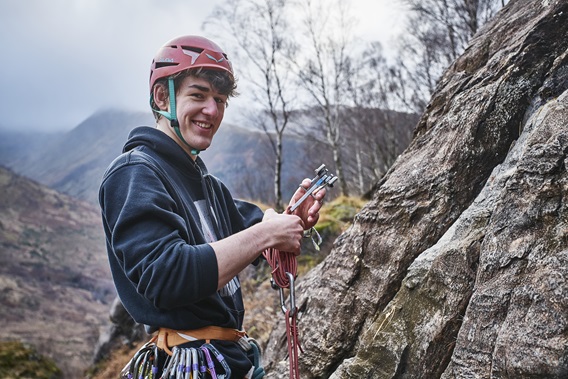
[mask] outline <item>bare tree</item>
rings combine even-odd
[[[361,194],[366,193],[387,171],[410,141],[413,129],[417,120],[417,115],[396,111],[405,107],[398,103],[398,98],[392,94],[399,91],[399,85],[385,57],[380,43],[376,42],[370,44],[363,50],[361,55],[351,61],[350,70],[347,76],[348,88],[346,92],[353,105],[343,110],[343,123],[349,130],[350,139],[346,143],[346,150],[352,152],[356,156],[352,159],[345,159],[346,169],[352,177],[357,178],[357,191]]]
[[[461,54],[480,27],[492,17],[502,4],[496,0],[405,0],[411,12],[409,19],[411,27],[406,35],[401,38],[400,54],[394,65],[387,62],[379,43],[371,44],[363,53],[359,59],[351,61],[352,69],[348,76],[349,89],[348,94],[352,96],[354,108],[346,111],[345,125],[349,126],[356,141],[357,150],[356,163],[348,167],[353,175],[359,178],[371,177],[374,182],[383,175],[410,141],[412,129],[416,121],[416,115],[422,112],[444,70]],[[359,179],[359,190],[365,188],[364,180]]]
[[[422,112],[444,70],[463,52],[470,40],[477,32],[483,24],[493,17],[496,12],[506,4],[507,0],[401,0],[407,5],[409,12],[408,22],[412,27],[407,28],[408,33],[402,37],[397,63],[393,68],[393,72],[401,84],[398,89],[405,89],[398,93],[399,98],[408,108],[418,112]]]
[[[348,195],[348,188],[341,155],[341,133],[340,110],[343,103],[342,92],[346,85],[346,76],[348,71],[350,36],[349,3],[345,1],[324,2],[320,0],[302,0],[300,3],[302,10],[305,34],[302,36],[308,40],[302,46],[309,46],[310,53],[295,57],[294,60],[301,86],[305,89],[318,108],[325,129],[326,139],[332,151],[337,176],[338,176],[342,195]]]
[[[411,21],[413,25],[423,24],[428,26],[429,34],[437,36],[433,40],[444,43],[437,48],[448,64],[459,56],[463,51],[472,37],[476,34],[480,27],[488,21],[504,4],[504,0],[404,0],[408,5],[411,12]],[[439,31],[433,34],[434,29]],[[423,30],[418,33],[425,33]]]
[[[215,27],[221,27],[227,31],[231,39],[239,45],[239,50],[249,63],[248,70],[244,71],[249,83],[253,85],[252,94],[257,102],[261,107],[257,116],[251,118],[266,134],[274,152],[274,187],[275,207],[283,211],[282,192],[282,168],[284,160],[283,149],[283,137],[290,118],[292,92],[289,87],[295,82],[288,78],[290,71],[286,66],[288,61],[285,57],[292,55],[293,44],[289,39],[291,35],[288,30],[288,24],[286,20],[286,13],[289,0],[229,0],[215,10]]]

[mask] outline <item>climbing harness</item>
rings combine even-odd
[[[196,379],[202,378],[223,379],[231,379],[231,370],[223,355],[211,344],[209,340],[225,340],[237,342],[244,351],[252,350],[254,355],[254,365],[247,379],[262,379],[265,373],[262,364],[260,347],[254,339],[248,337],[244,331],[233,329],[210,326],[195,330],[181,331],[164,328],[160,328],[157,334],[137,352],[123,369],[121,373],[121,379]],[[193,341],[205,341],[200,347],[179,347]],[[164,364],[159,364],[161,358],[165,359]]]
[[[298,357],[298,350],[302,351],[299,341],[297,323],[299,310],[296,305],[295,294],[295,280],[297,276],[297,260],[293,253],[283,252],[273,248],[269,248],[263,252],[263,254],[271,268],[272,280],[271,278],[272,287],[279,290],[281,307],[286,319],[286,334],[288,346],[289,367],[290,379],[300,379]],[[332,187],[338,178],[329,172],[323,164],[315,170],[316,175],[311,181],[310,187],[306,191],[302,197],[295,203],[287,208],[286,213],[291,214],[310,196],[315,195],[318,191],[327,186]],[[318,251],[322,240],[314,227],[305,232],[303,236],[311,238]],[[287,287],[289,291],[289,306],[286,305],[284,291]]]

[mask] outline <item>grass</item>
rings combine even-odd
[[[39,379],[57,379],[62,378],[62,372],[52,360],[40,355],[32,348],[16,341],[5,341],[0,343],[0,377],[6,379],[18,378]]]
[[[362,208],[365,203],[365,201],[359,198],[341,196],[326,204],[322,208],[320,214],[320,218],[316,228],[320,234],[324,234],[337,235],[344,231],[346,228],[352,221],[357,212]]]

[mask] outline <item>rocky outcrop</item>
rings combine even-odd
[[[110,357],[114,351],[116,351],[122,347],[126,346],[132,349],[140,342],[151,339],[145,331],[143,325],[136,323],[128,313],[122,304],[119,298],[116,296],[110,308],[109,315],[110,323],[106,329],[99,336],[99,340],[96,347],[92,363],[96,364]]]
[[[568,378],[568,127],[568,1],[511,1],[472,41],[465,53],[447,70],[415,130],[414,140],[376,187],[371,200],[356,217],[352,226],[335,241],[334,249],[324,262],[304,276],[296,290],[298,307],[306,307],[299,324],[303,349],[300,359],[302,378]],[[287,369],[283,319],[273,330],[266,353],[270,378],[286,377]]]

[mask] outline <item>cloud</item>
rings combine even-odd
[[[147,84],[151,60],[158,47],[168,40],[179,34],[201,34],[201,23],[215,6],[216,1],[205,2],[196,0],[185,1],[129,0],[0,0],[0,38],[2,67],[0,71],[0,86],[2,90],[0,97],[0,125],[4,127],[59,128],[72,128],[98,108],[116,106],[138,109],[147,109]]]
[[[2,62],[0,69],[0,127],[8,128],[57,129],[71,129],[98,109],[112,106],[136,110],[147,110],[149,69],[152,58],[159,47],[173,37],[184,34],[203,34],[202,24],[222,0],[48,0],[0,0],[0,58]],[[392,16],[385,17],[384,7],[388,0],[352,0],[356,17],[366,16],[361,24],[369,36],[391,20]]]

